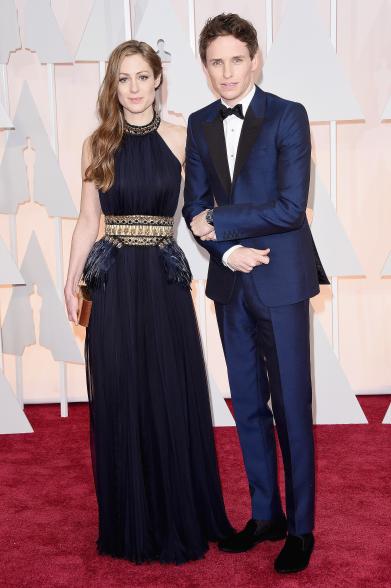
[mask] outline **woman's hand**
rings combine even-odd
[[[78,325],[78,311],[79,307],[78,286],[73,290],[68,286],[64,287],[64,292],[66,307],[69,321],[71,321]]]
[[[197,215],[193,218],[190,224],[191,229],[194,235],[201,238],[208,236],[213,232],[215,236],[214,227],[206,221],[206,216],[208,209],[203,211]],[[210,238],[213,239],[213,237]]]

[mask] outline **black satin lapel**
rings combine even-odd
[[[211,157],[215,168],[221,182],[228,196],[231,190],[231,180],[228,162],[223,123],[219,116],[217,118],[210,122],[203,123],[203,128]]]
[[[311,236],[313,249],[319,284],[324,285],[330,285],[330,282],[328,278],[324,269],[317,250],[311,231],[310,230]]]
[[[241,171],[247,159],[248,155],[260,132],[263,119],[262,117],[256,117],[250,105],[249,107],[243,123],[239,140],[237,153],[235,163],[233,178],[233,184]]]

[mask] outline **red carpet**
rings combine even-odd
[[[96,555],[95,546],[97,515],[89,456],[88,409],[86,405],[71,405],[69,419],[60,419],[58,406],[31,406],[25,409],[35,431],[32,435],[0,436],[0,587],[95,587],[100,588],[174,586],[197,587],[310,587],[390,587],[391,537],[391,427],[380,424],[389,403],[389,397],[361,397],[360,401],[369,420],[370,425],[332,426],[315,427],[317,460],[317,510],[316,549],[309,568],[297,576],[281,577],[274,573],[272,563],[282,543],[264,544],[247,553],[235,556],[222,554],[213,545],[204,560],[178,567],[153,564],[138,566],[122,561]],[[216,437],[227,508],[233,524],[239,528],[245,523],[249,515],[248,493],[235,429],[216,430]]]

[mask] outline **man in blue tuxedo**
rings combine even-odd
[[[243,552],[266,540],[286,540],[274,564],[279,573],[303,570],[308,564],[314,546],[314,461],[309,332],[309,298],[319,293],[319,284],[328,282],[313,241],[306,216],[310,171],[311,149],[309,124],[305,108],[301,104],[286,100],[261,90],[253,83],[259,64],[257,34],[252,24],[234,14],[222,14],[208,20],[201,33],[199,43],[200,55],[210,82],[220,99],[191,115],[188,122],[184,216],[195,237],[211,253],[206,293],[215,303],[218,325],[226,359],[234,411],[251,495],[252,517],[242,531],[220,542],[220,550],[231,552]],[[283,510],[278,486],[273,415],[283,456],[286,488],[286,518]],[[273,413],[267,403],[271,397]]]

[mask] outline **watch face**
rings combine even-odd
[[[213,210],[209,210],[206,215],[206,220],[209,224],[213,225]]]

